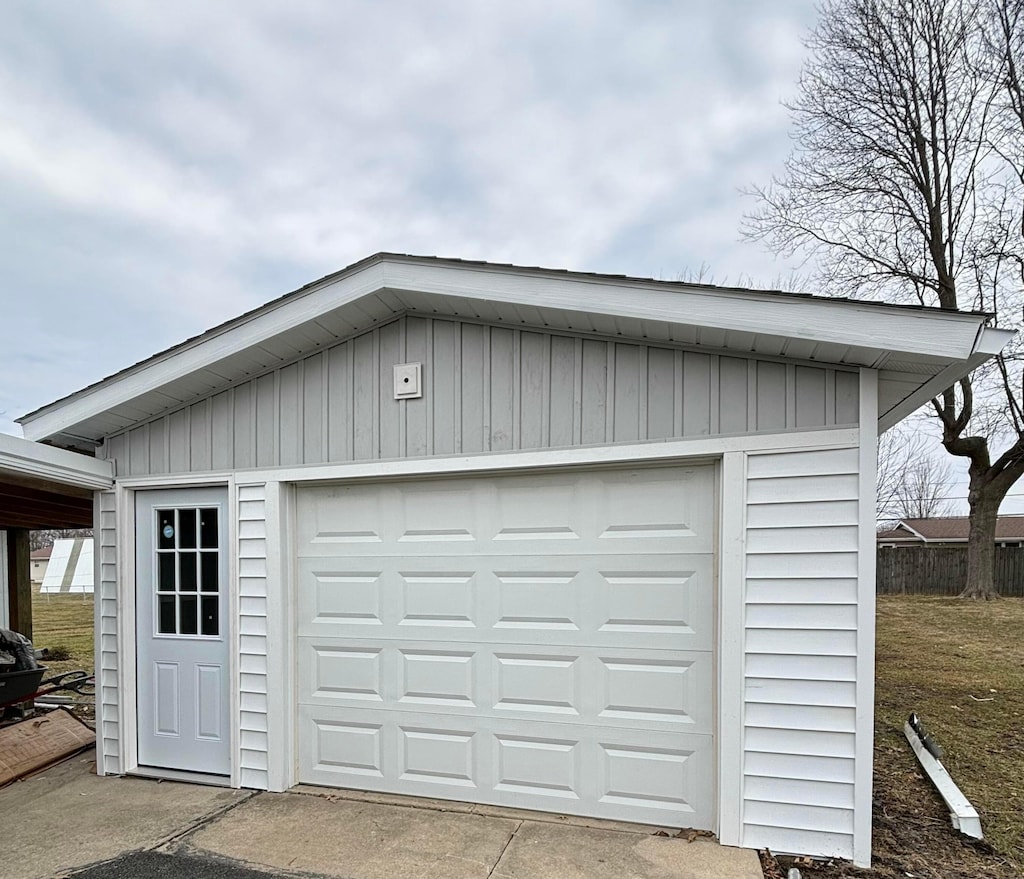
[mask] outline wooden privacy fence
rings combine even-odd
[[[965,586],[967,568],[967,549],[965,545],[949,547],[912,546],[890,547],[879,547],[877,551],[876,590],[878,594],[957,595]],[[1024,547],[1011,546],[1007,547],[995,546],[995,585],[1002,596],[1024,597]]]

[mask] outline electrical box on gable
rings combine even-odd
[[[407,363],[394,365],[394,399],[422,398],[422,363]]]

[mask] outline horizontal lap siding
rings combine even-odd
[[[103,455],[116,461],[118,476],[230,469],[573,446],[855,424],[857,420],[857,375],[850,372],[680,350],[631,342],[617,342],[440,319],[406,317],[108,438]],[[397,401],[393,397],[393,365],[403,362],[423,362],[423,398]]]
[[[97,736],[99,740],[102,772],[106,774],[119,774],[123,772],[120,738],[121,731],[118,692],[119,683],[118,632],[118,578],[116,524],[116,498],[114,492],[101,492],[96,494],[94,518],[97,524],[97,550],[95,555],[96,609],[96,650]]]
[[[744,846],[849,858],[853,855],[855,770],[858,540],[858,448],[751,455],[748,459],[746,511],[743,819]]]
[[[239,659],[239,786],[264,790],[269,788],[268,767],[267,606],[267,580],[266,485],[238,485],[238,562],[239,594],[238,601],[240,654]]]

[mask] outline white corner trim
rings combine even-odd
[[[116,547],[118,571],[117,598],[117,639],[119,704],[120,770],[123,775],[138,768],[137,723],[136,621],[135,600],[136,569],[135,564],[135,494],[121,486],[116,486],[116,522],[117,538]]]
[[[720,471],[719,562],[717,569],[718,622],[719,632],[717,647],[718,671],[718,712],[716,734],[718,746],[718,836],[723,845],[740,846],[742,838],[743,776],[745,565],[745,512],[747,455],[743,452],[735,451],[723,455]]]
[[[35,478],[73,487],[95,490],[109,488],[114,481],[114,466],[111,462],[0,433],[0,472]]]
[[[863,369],[860,378],[859,495],[860,501],[859,515],[856,692],[853,862],[860,867],[869,868],[871,859],[874,738],[875,613],[876,607],[876,535],[877,432],[874,428],[878,396],[878,371]]]
[[[292,617],[294,579],[290,575],[291,541],[294,530],[291,525],[293,487],[279,482],[267,482],[265,497],[267,556],[266,598],[267,606],[267,694],[268,786],[271,791],[283,791],[294,785],[295,747],[293,731],[297,722],[293,681],[296,667],[293,656],[295,642]]]

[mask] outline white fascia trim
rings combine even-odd
[[[211,334],[205,334],[151,362],[144,362],[122,374],[104,381],[92,389],[85,389],[62,403],[53,404],[37,414],[20,421],[26,437],[37,439],[55,436],[83,421],[129,400],[159,389],[168,383],[210,366],[236,352],[260,343],[348,303],[383,290],[383,264],[376,263],[350,275],[271,303],[247,318],[234,322]]]
[[[931,540],[901,520],[896,527],[903,528],[922,541],[927,543]]]
[[[508,472],[534,468],[653,463],[680,458],[699,459],[718,459],[726,452],[845,448],[858,446],[859,431],[854,427],[757,435],[743,435],[607,446],[593,446],[564,449],[481,454],[477,455],[339,463],[324,465],[306,465],[284,468],[267,468],[235,471],[234,478],[238,485],[272,481],[298,483],[322,482],[343,479],[375,479],[471,473],[475,474]],[[118,481],[123,485],[142,488],[150,483],[145,477]]]
[[[48,481],[72,487],[96,490],[109,488],[114,482],[114,468],[112,462],[97,459],[73,452],[60,449],[5,434],[0,434],[0,474],[10,474]]]
[[[682,324],[870,348],[962,359],[972,353],[986,318],[980,315],[895,308],[887,310],[877,304],[744,291],[694,288],[684,285],[668,290],[639,281],[567,276],[544,277],[503,268],[485,269],[405,262],[395,260],[385,263],[385,275],[388,288],[487,301],[494,300],[534,307]]]
[[[1012,339],[1016,335],[1016,331],[995,327],[985,326],[981,328],[975,348],[976,353],[992,356],[999,354]]]
[[[985,353],[974,353],[964,362],[959,362],[945,368],[886,412],[878,414],[878,434],[883,433],[952,386],[958,381],[968,375],[976,368],[988,360],[992,355]]]
[[[918,354],[949,356],[962,361],[975,350],[985,318],[978,315],[908,310],[825,299],[691,288],[684,285],[666,291],[638,281],[622,281],[566,275],[554,277],[502,268],[480,269],[387,257],[357,270],[276,301],[249,315],[201,336],[151,362],[145,362],[20,421],[28,439],[53,437],[100,413],[209,366],[231,355],[357,300],[389,289],[490,301],[495,300],[524,306],[705,327]]]

